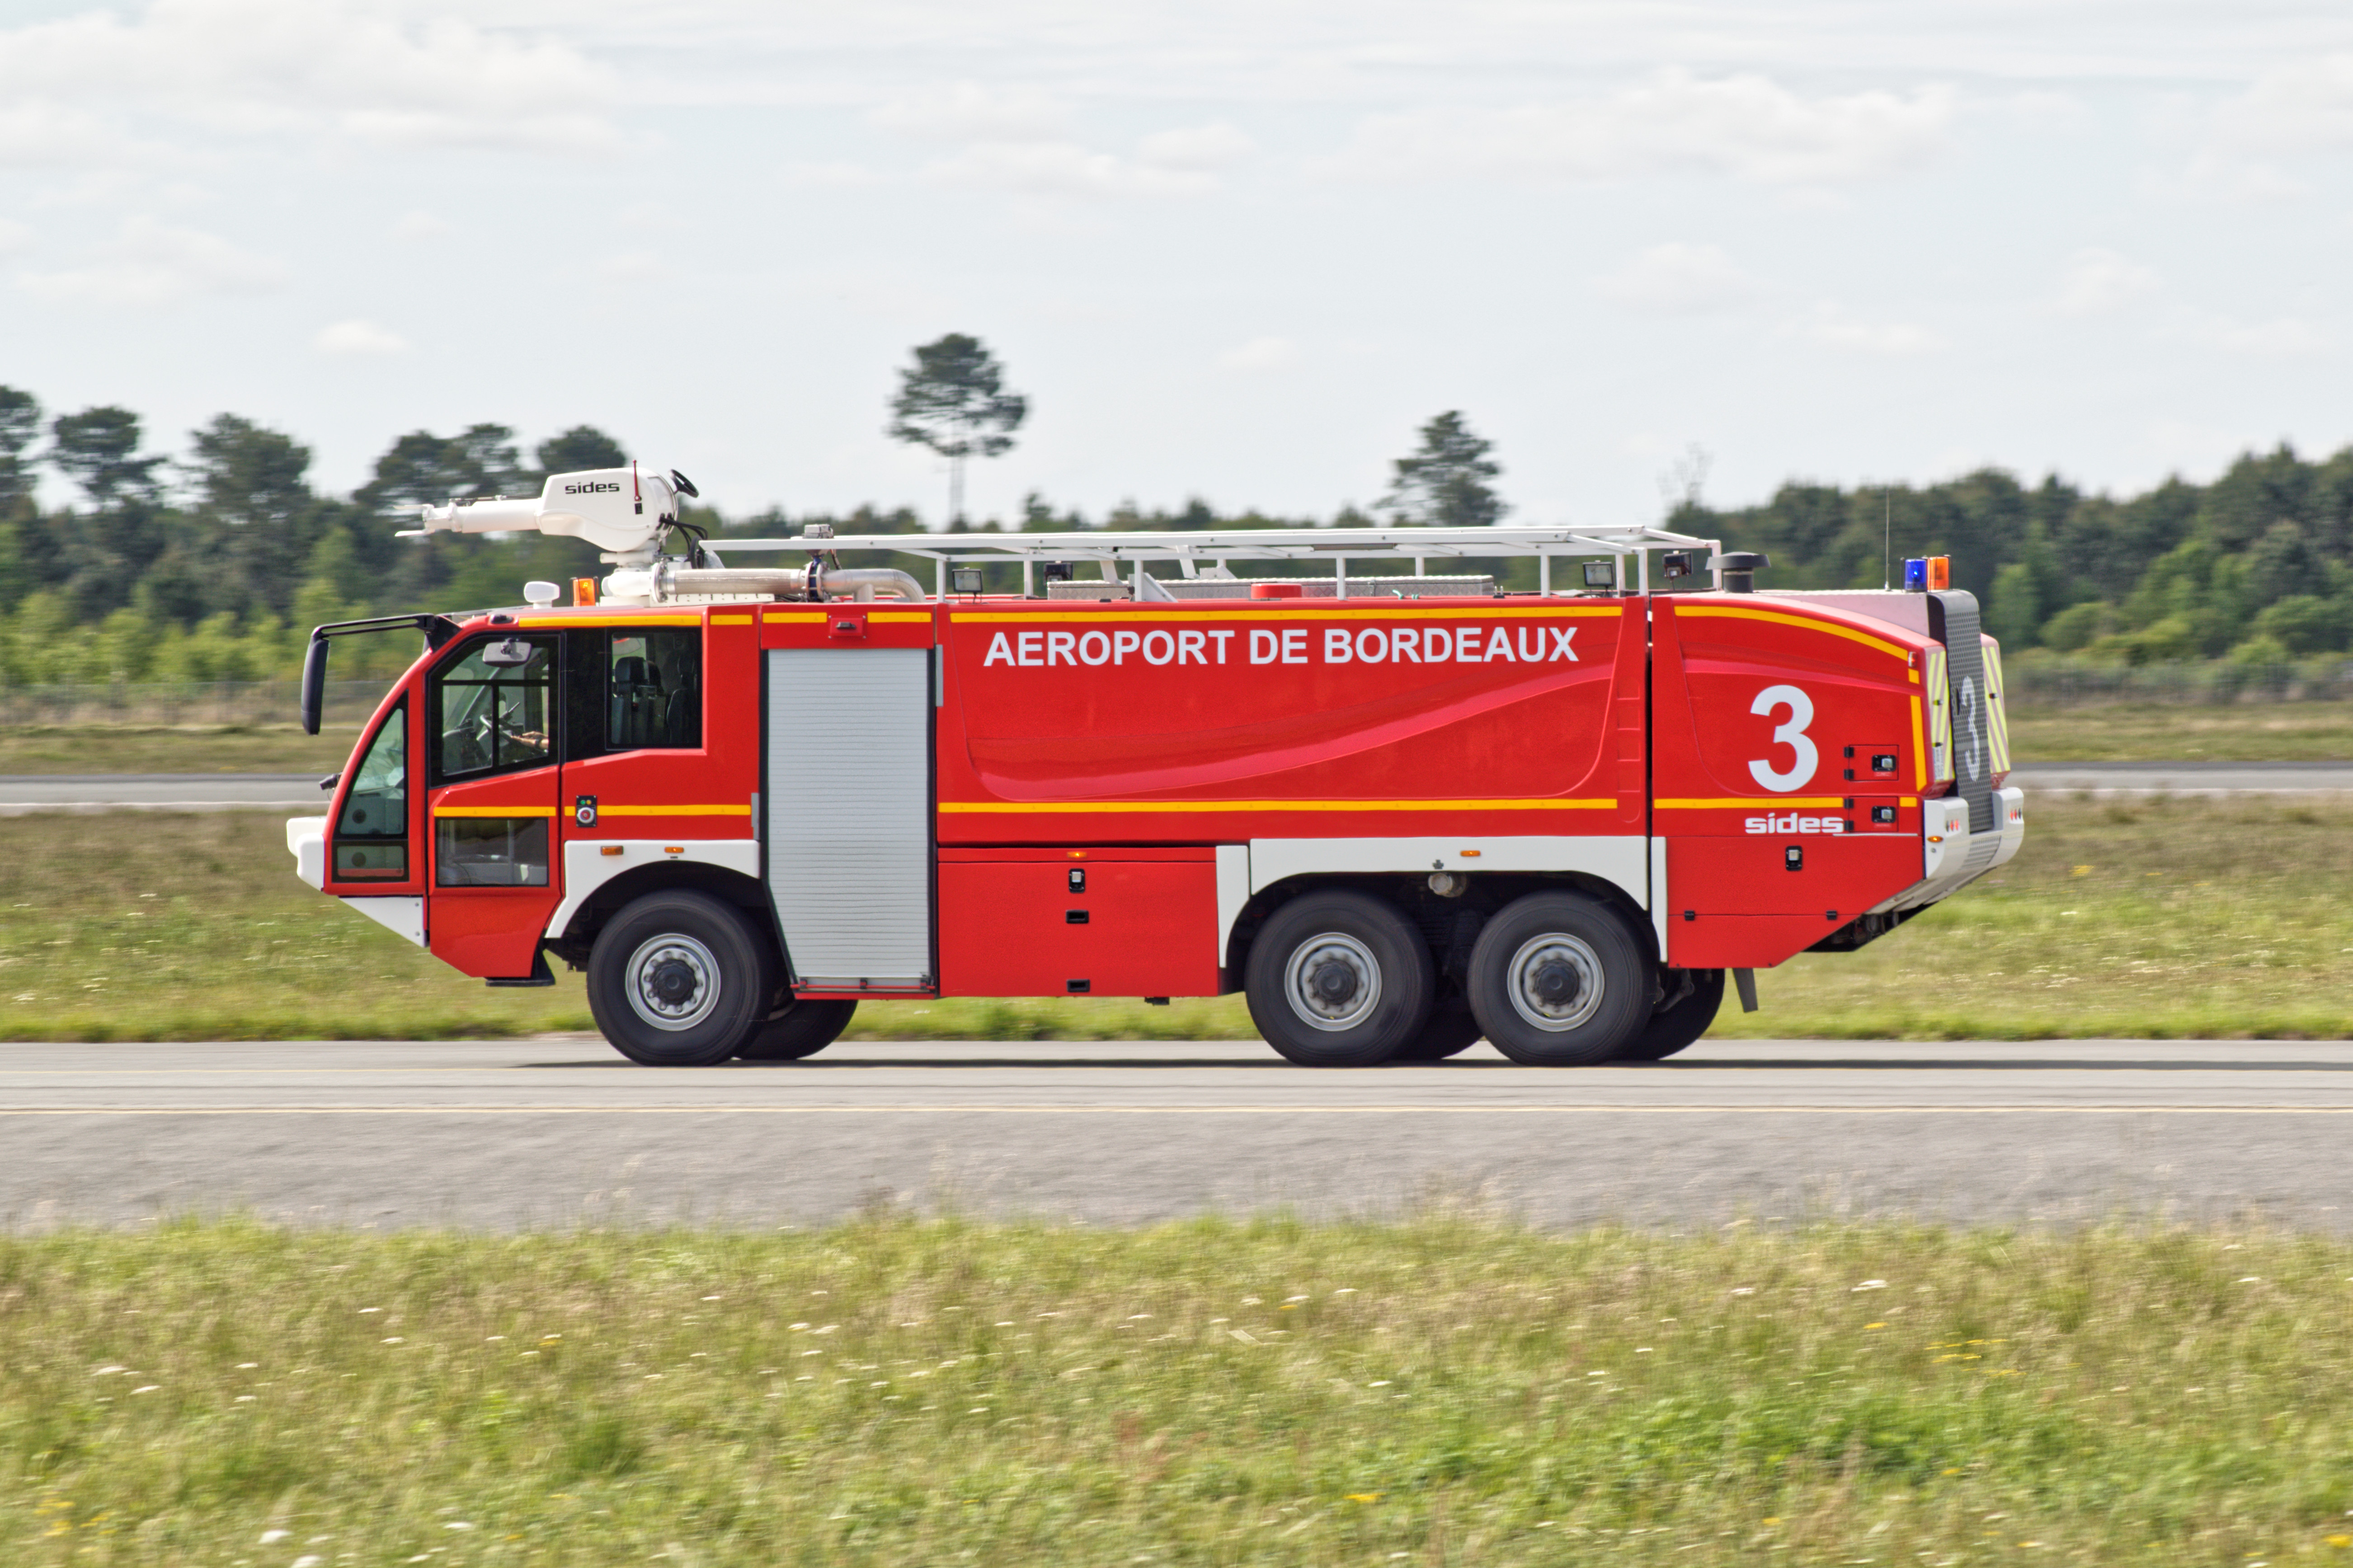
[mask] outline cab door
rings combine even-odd
[[[554,852],[559,784],[558,634],[492,632],[454,646],[427,679],[424,700],[430,876],[429,951],[462,973],[499,980],[527,980],[548,975],[538,945],[562,894],[560,861]]]

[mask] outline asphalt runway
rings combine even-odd
[[[0,1222],[20,1229],[241,1209],[277,1221],[358,1226],[818,1223],[876,1205],[1123,1225],[1208,1212],[1388,1216],[1433,1204],[1468,1205],[1555,1227],[1612,1220],[1661,1226],[1895,1215],[1950,1221],[2242,1221],[2335,1230],[2353,1213],[2353,1042],[1706,1043],[1665,1064],[1571,1071],[1520,1069],[1482,1046],[1450,1062],[1345,1073],[1293,1068],[1257,1043],[844,1044],[804,1063],[660,1071],[628,1065],[595,1038],[527,1042],[0,1046]]]
[[[311,774],[213,774],[0,775],[0,816],[57,812],[262,810],[314,814],[325,812],[329,797]],[[2016,770],[2010,780],[2029,791],[2094,794],[2206,794],[2353,792],[2353,763],[2038,763]]]

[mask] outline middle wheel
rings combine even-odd
[[[1259,932],[1247,961],[1245,991],[1250,1011],[1263,1037],[1282,1055],[1301,1066],[1360,1067],[1382,1064],[1421,1031],[1430,1011],[1437,979],[1426,942],[1419,930],[1391,903],[1367,893],[1330,889],[1300,896],[1278,910]]]
[[[1652,1009],[1650,970],[1624,921],[1594,899],[1572,892],[1529,893],[1508,906],[1483,927],[1470,959],[1468,988],[1473,1010],[1489,1042],[1511,1059],[1529,1066],[1577,1066],[1607,1061],[1646,1024]]]

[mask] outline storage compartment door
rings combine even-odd
[[[929,990],[933,985],[931,695],[930,649],[848,647],[767,651],[765,807],[768,884],[798,989]]]

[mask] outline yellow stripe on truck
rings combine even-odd
[[[1697,799],[1659,799],[1652,804],[1658,809],[1748,809],[1762,805],[1768,807],[1841,808],[1846,797],[1792,797],[1770,796]]]
[[[434,817],[497,818],[551,818],[558,815],[555,806],[515,805],[438,805],[431,810]]]
[[[1185,801],[1174,802],[939,802],[937,808],[942,814],[975,814],[1294,812],[1378,812],[1461,810],[1560,810],[1614,809],[1620,803],[1613,797],[1591,799],[1529,799]]]
[[[663,805],[598,805],[598,816],[747,816],[752,813],[747,803],[739,805],[719,804]]]

